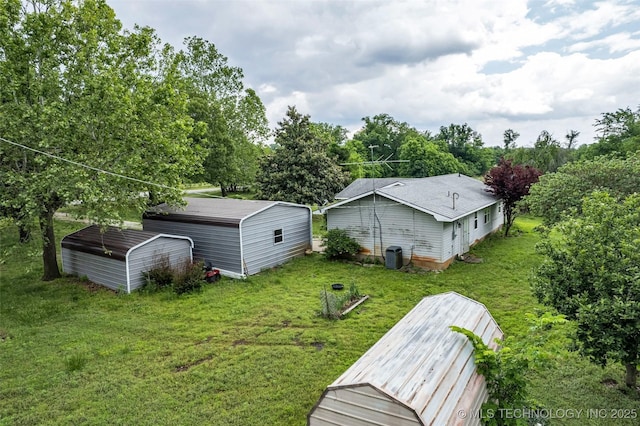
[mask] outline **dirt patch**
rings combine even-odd
[[[474,264],[483,263],[483,259],[475,256],[471,254],[466,254],[462,256],[461,255],[461,260],[462,260],[466,263]]]
[[[600,382],[608,388],[614,388],[618,386],[618,382],[615,380],[611,378],[605,378]]]
[[[209,361],[213,359],[213,355],[208,356],[189,363],[176,367],[173,372],[183,372],[188,370],[193,367],[201,364],[205,362]]]
[[[319,351],[323,350],[324,346],[324,343],[320,342],[312,342],[310,345],[314,347],[317,351]]]
[[[5,330],[1,329],[0,330],[0,342],[3,342],[10,339],[11,336]]]
[[[246,345],[250,343],[246,340],[244,339],[240,339],[235,341],[232,344],[232,346]]]

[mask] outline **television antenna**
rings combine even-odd
[[[388,163],[402,163],[409,162],[409,160],[390,160],[394,153],[392,153],[387,156],[381,155],[376,159],[374,159],[374,149],[380,147],[379,145],[375,145],[371,144],[366,148],[369,148],[371,152],[371,161],[354,162],[340,163],[341,166],[354,165],[363,165],[361,166],[369,165],[384,165],[391,169],[393,168]],[[391,145],[385,144],[383,145],[391,149]]]

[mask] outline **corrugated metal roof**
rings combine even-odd
[[[217,224],[217,225],[237,227],[243,219],[272,206],[276,204],[290,204],[276,201],[234,199],[228,198],[183,198],[187,203],[186,207],[180,208],[171,207],[165,204],[162,204],[146,212],[145,217],[162,220],[173,220],[191,223]]]
[[[478,302],[454,292],[426,297],[420,302],[357,361],[327,388],[327,392],[331,390],[349,387],[370,386],[415,412],[424,424],[449,424],[449,419],[455,419],[455,411],[461,409],[468,410],[477,404],[476,398],[486,398],[486,390],[478,377],[472,355],[473,351],[472,345],[465,336],[450,330],[449,326],[454,325],[468,329],[480,336],[486,344],[495,348],[494,338],[501,338],[503,333],[485,306]],[[471,390],[478,395],[468,395]]]
[[[92,254],[121,260],[125,260],[127,252],[131,249],[149,240],[164,234],[154,232],[128,229],[121,229],[114,227],[108,227],[104,233],[103,233],[98,225],[92,225],[88,227],[75,232],[64,237],[61,241],[61,247]]]
[[[494,204],[499,201],[496,197],[486,191],[487,187],[482,181],[460,174],[449,174],[418,179],[396,180],[392,182],[378,185],[374,182],[361,182],[354,186],[353,191],[347,188],[342,192],[358,194],[348,199],[323,209],[324,211],[341,206],[345,204],[373,193],[372,186],[366,192],[361,191],[369,185],[376,185],[375,193],[395,201],[432,215],[439,221],[452,221]],[[454,194],[458,194],[454,201]]]

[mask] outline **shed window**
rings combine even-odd
[[[283,230],[281,229],[277,229],[275,230],[274,231],[274,244],[278,244],[283,242]]]
[[[489,223],[490,219],[490,209],[485,209],[484,212],[484,222],[485,224]]]

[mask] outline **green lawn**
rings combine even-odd
[[[472,252],[484,261],[479,264],[456,263],[443,273],[390,271],[382,267],[328,262],[318,255],[310,255],[242,282],[228,279],[207,286],[202,293],[179,297],[166,293],[125,295],[95,288],[78,279],[68,278],[42,283],[39,244],[18,245],[16,228],[3,223],[0,230],[0,424],[117,424],[302,425],[324,388],[341,374],[424,296],[452,289],[485,304],[508,335],[525,336],[524,314],[539,308],[529,290],[528,274],[539,259],[532,249],[539,236],[531,230],[538,222],[526,217],[518,220],[515,237],[489,239]],[[564,351],[555,364],[532,375],[532,394],[543,406],[556,410],[579,409],[640,409],[639,396],[600,384],[605,378],[623,382],[623,368],[615,365],[602,370]],[[333,282],[353,283],[372,298],[343,320],[331,321],[318,317],[321,290]],[[554,419],[553,424],[584,425],[633,425],[635,420],[587,419],[585,412],[580,419]],[[83,225],[66,222],[56,222],[58,238]]]

